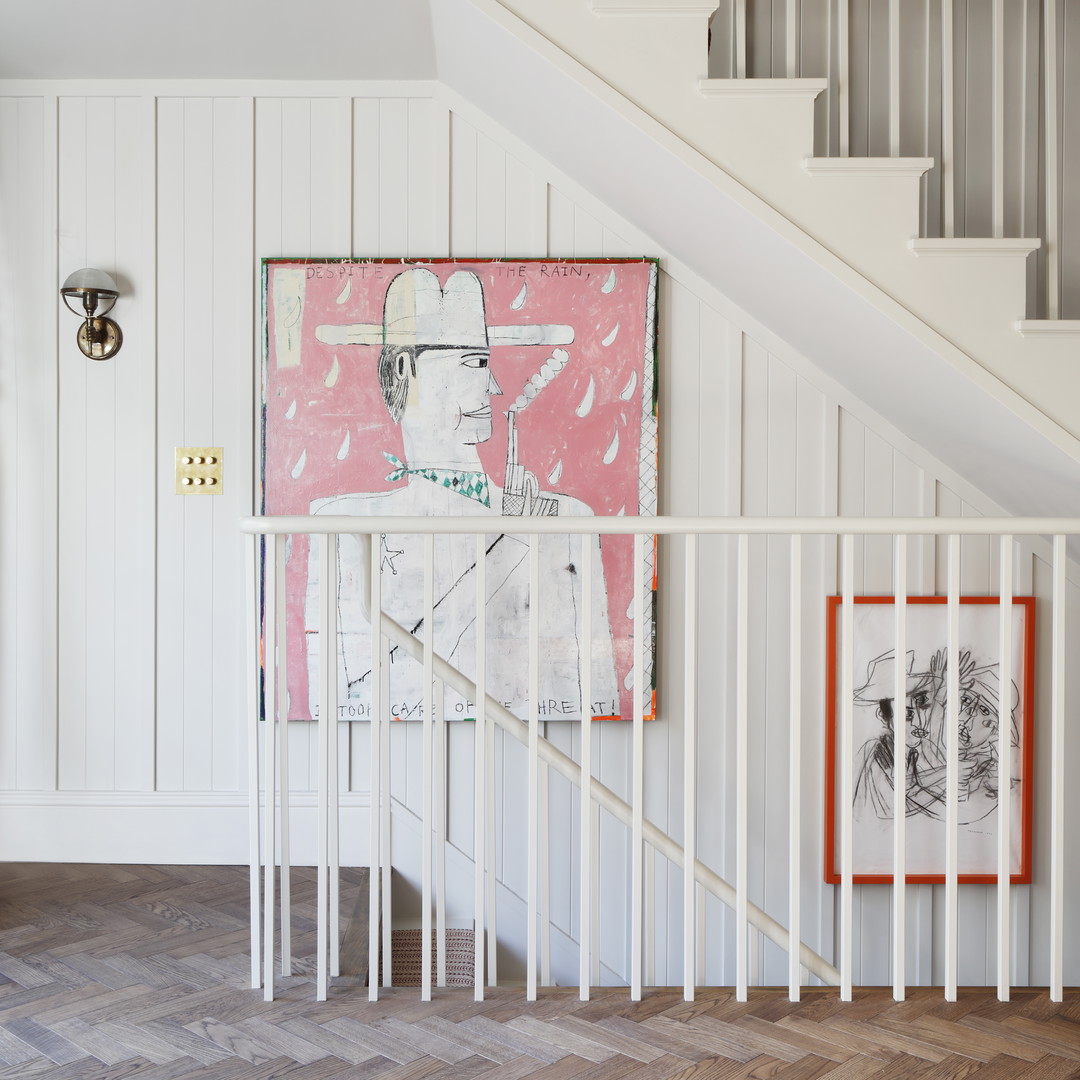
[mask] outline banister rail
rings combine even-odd
[[[469,516],[434,518],[390,516],[385,517],[270,515],[242,517],[239,528],[245,533],[267,535],[315,534],[440,534],[467,535],[503,533],[509,535],[708,535],[897,536],[998,536],[1006,533],[1018,536],[1080,534],[1080,517],[703,517],[699,516],[531,517]]]
[[[751,927],[784,952],[791,999],[796,1000],[806,973],[839,988],[846,1001],[857,984],[853,910],[857,874],[852,809],[859,792],[856,778],[870,742],[860,745],[852,737],[862,669],[856,669],[854,609],[860,592],[894,591],[884,665],[872,699],[908,699],[911,724],[912,647],[928,645],[909,624],[923,597],[909,597],[908,558],[923,559],[909,537],[944,537],[948,543],[919,570],[925,593],[927,579],[937,584],[947,640],[936,659],[940,737],[940,809],[934,815],[943,821],[945,999],[955,1001],[961,970],[957,951],[961,932],[958,885],[963,871],[958,830],[969,822],[960,803],[971,796],[965,787],[971,758],[958,742],[969,704],[963,698],[970,681],[970,663],[961,647],[961,584],[968,538],[997,538],[985,549],[994,571],[980,573],[998,588],[992,638],[1004,659],[992,666],[1006,687],[1022,676],[1030,694],[1034,669],[1029,660],[1016,664],[1013,595],[1033,589],[1034,576],[1017,560],[1018,538],[1053,537],[1053,545],[1031,540],[1031,548],[1051,569],[1047,594],[1053,613],[1046,694],[1053,763],[1050,791],[1040,796],[1049,825],[1048,907],[1050,998],[1060,1001],[1065,977],[1065,793],[1061,768],[1071,748],[1065,744],[1065,666],[1070,662],[1066,646],[1067,539],[1080,536],[1080,518],[524,517],[432,517],[249,516],[240,523],[247,536],[248,572],[256,583],[260,569],[259,535],[275,538],[265,546],[265,591],[250,589],[252,634],[262,635],[267,725],[251,724],[250,762],[258,762],[258,732],[264,733],[265,828],[259,851],[259,787],[252,785],[253,903],[258,901],[257,876],[266,873],[266,911],[261,950],[260,919],[253,917],[253,956],[265,956],[261,973],[253,958],[253,982],[273,994],[273,923],[275,842],[281,846],[282,964],[283,973],[291,969],[288,931],[289,794],[284,735],[288,682],[285,670],[287,536],[310,535],[319,568],[319,997],[325,997],[330,975],[336,973],[337,933],[327,931],[330,890],[323,870],[336,875],[337,768],[328,749],[337,743],[336,639],[341,632],[332,592],[322,586],[336,581],[338,537],[355,537],[360,552],[360,597],[352,602],[376,629],[372,645],[372,710],[370,723],[371,820],[368,821],[373,875],[381,867],[381,885],[371,882],[369,944],[371,949],[369,995],[377,998],[380,946],[384,987],[390,985],[389,715],[386,674],[392,649],[424,668],[422,815],[423,1000],[436,982],[445,984],[445,820],[434,813],[432,794],[440,805],[446,800],[448,778],[445,753],[433,753],[435,732],[444,747],[442,688],[476,704],[474,821],[475,995],[483,996],[485,958],[493,981],[494,971],[492,724],[529,748],[527,939],[514,946],[528,956],[527,996],[536,998],[539,973],[546,985],[550,974],[547,846],[540,783],[548,766],[583,793],[580,825],[581,956],[577,965],[582,997],[588,996],[587,980],[595,981],[597,926],[589,909],[596,899],[595,865],[599,858],[592,805],[605,810],[626,829],[632,839],[627,980],[633,999],[651,976],[654,944],[644,911],[655,917],[650,849],[664,856],[683,881],[683,947],[679,951],[688,1001],[696,981],[703,981],[694,893],[699,886],[718,899],[734,914],[737,997],[744,1000],[755,981],[752,971],[758,953],[747,946]],[[802,857],[799,844],[799,763],[804,734],[803,646],[813,605],[805,603],[804,584],[826,583],[832,588],[841,617],[837,621],[835,685],[842,688],[836,706],[836,758],[826,768],[839,770],[836,822],[836,965],[796,938],[763,905],[750,900],[747,863],[750,786],[747,735],[752,711],[749,645],[751,544],[787,538],[787,580],[769,586],[787,592],[787,599],[771,606],[776,617],[787,617],[781,632],[770,640],[786,642],[790,790],[795,797],[786,815],[789,855],[785,861],[777,851],[770,853],[786,864],[786,894],[793,929],[798,932]],[[627,773],[631,798],[628,802],[593,774],[591,710],[583,710],[581,763],[539,734],[538,693],[539,640],[534,611],[542,593],[537,552],[543,536],[634,536],[634,597],[626,618],[633,618],[634,721]],[[485,606],[485,560],[493,534],[528,538],[529,675],[528,720],[491,693],[490,672],[479,664],[474,678],[443,658],[429,638],[418,636],[380,605],[390,575],[372,558],[382,536],[424,536],[424,624],[433,627],[432,537],[464,536],[475,538],[477,614]],[[732,718],[737,774],[717,777],[735,791],[734,885],[713,869],[705,859],[695,803],[699,746],[695,688],[700,674],[721,677],[715,661],[702,664],[697,595],[707,582],[698,574],[699,539],[729,538],[734,584],[725,601],[735,611],[734,634],[725,640],[732,651],[726,677],[731,680],[733,712],[729,705],[720,709]],[[668,709],[667,719],[683,723],[683,791],[679,793],[685,847],[644,815],[645,744],[642,737],[644,650],[646,636],[640,569],[646,565],[643,537],[670,537],[666,550],[684,560],[682,574],[669,568],[659,587],[684,596],[684,658],[665,653],[666,685],[676,684],[680,665],[684,695],[681,718]],[[1003,835],[994,838],[994,875],[976,878],[994,886],[997,899],[996,932],[987,935],[996,950],[996,988],[1005,1001],[1015,974],[1009,955],[1019,932],[1010,921],[1012,885],[1017,880],[1012,842]],[[888,767],[888,811],[878,814],[895,818],[901,827],[888,827],[891,876],[863,880],[906,882],[912,880],[904,818],[911,818],[911,799],[920,800],[931,790],[907,770],[909,754],[890,754]],[[908,972],[905,969],[905,886],[893,884],[890,958],[895,998],[903,1000]],[[995,699],[993,747],[997,762],[1016,762],[1015,707],[1004,690]],[[862,565],[856,579],[856,549],[862,559],[879,538],[891,538],[893,554],[886,562],[890,586],[871,585]],[[591,545],[585,543],[576,573],[585,575],[582,596],[590,597],[595,569]],[[1013,838],[1011,805],[996,818]],[[1022,636],[1035,634],[1034,616],[1027,616]],[[475,618],[477,639],[483,642],[485,618]],[[275,817],[276,783],[282,786],[279,816]],[[1030,775],[1024,774],[1023,797],[1030,799]],[[1022,722],[1030,729],[1035,717],[1025,712]],[[907,673],[895,657],[907,657]],[[433,941],[440,963],[432,964]],[[544,944],[538,965],[537,939]]]

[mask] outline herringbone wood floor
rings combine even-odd
[[[635,1005],[624,990],[600,990],[585,1004],[570,990],[542,990],[539,1002],[527,1004],[520,990],[501,989],[475,1004],[470,990],[436,991],[434,1002],[421,1004],[416,990],[387,991],[372,1005],[357,986],[335,985],[328,1002],[314,1003],[311,970],[312,874],[298,872],[294,889],[300,974],[281,981],[278,1000],[269,1004],[248,987],[246,870],[240,868],[6,864],[0,887],[0,1078],[39,1077],[51,1080],[168,1080],[179,1077],[249,1080],[381,1077],[385,1080],[514,1080],[528,1076],[540,1080],[737,1080],[741,1078],[875,1080],[1026,1080],[1080,1077],[1080,993],[1055,1006],[1044,992],[1020,992],[1006,1005],[983,990],[964,992],[958,1004],[944,1004],[939,991],[919,990],[897,1005],[887,991],[858,991],[855,1002],[841,1005],[835,991],[808,991],[800,1004],[790,1004],[783,992],[757,990],[745,1004],[723,990],[703,990],[691,1005],[676,991],[651,991]]]

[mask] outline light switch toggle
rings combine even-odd
[[[176,493],[181,494],[220,494],[222,490],[222,460],[223,450],[219,447],[189,447],[175,449],[175,459]]]

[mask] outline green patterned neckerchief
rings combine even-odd
[[[415,475],[475,500],[482,505],[490,508],[489,482],[486,473],[479,471],[459,470],[427,467],[411,468],[391,453],[384,452],[384,457],[394,467],[391,473],[387,475],[386,480],[392,482],[407,476]]]

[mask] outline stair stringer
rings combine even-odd
[[[496,0],[442,0],[433,9],[441,82],[501,124],[648,236],[662,238],[661,247],[779,336],[1013,514],[1080,510],[1080,441],[1070,429],[917,314],[595,74]],[[1070,363],[1054,386],[1055,410],[1077,378]],[[909,231],[899,254],[914,268],[930,264],[911,250]],[[992,259],[999,272],[1017,277],[1015,261]],[[797,167],[815,182],[805,159]],[[1053,367],[1044,363],[1037,374],[1044,379]],[[1002,305],[993,312],[1000,325]]]

